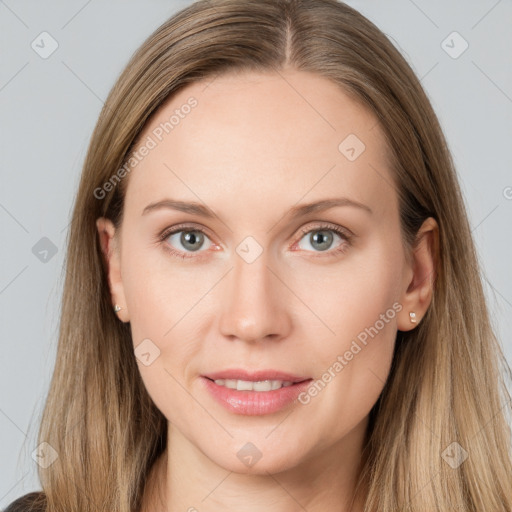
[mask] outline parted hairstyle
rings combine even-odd
[[[330,80],[376,116],[390,151],[404,246],[413,249],[417,231],[426,217],[433,217],[439,225],[439,247],[432,300],[423,320],[414,330],[397,333],[392,366],[384,388],[370,414],[359,481],[367,490],[365,512],[409,511],[512,512],[512,458],[510,426],[506,419],[512,401],[506,385],[511,373],[493,328],[482,285],[483,271],[478,260],[455,167],[439,123],[420,81],[399,51],[375,25],[349,5],[333,0],[199,0],[168,19],[140,46],[118,78],[103,107],[88,147],[68,234],[58,346],[55,367],[41,420],[38,443],[48,442],[59,456],[48,468],[37,468],[43,490],[8,510],[37,510],[51,512],[135,512],[140,509],[149,471],[166,446],[167,421],[148,396],[136,363],[129,324],[121,323],[113,312],[107,277],[95,221],[102,215],[121,225],[128,175],[121,178],[117,172],[127,161],[149,117],[171,96],[191,83],[234,71],[279,71],[290,69],[312,72]],[[457,469],[450,466],[441,455],[455,441],[470,455]],[[111,188],[103,185],[117,179]]]

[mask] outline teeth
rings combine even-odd
[[[213,382],[219,385],[232,389],[240,390],[255,391],[269,391],[278,389],[292,385],[291,381],[270,380],[258,381],[254,382],[252,381],[248,381],[228,379],[218,379]]]

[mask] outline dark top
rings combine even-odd
[[[25,495],[17,499],[9,505],[3,512],[44,512],[46,508],[46,501],[45,496],[43,492],[39,491],[40,492],[32,492]]]

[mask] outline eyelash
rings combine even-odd
[[[343,243],[335,249],[325,251],[328,256],[336,256],[345,252],[351,245],[353,235],[349,234],[346,230],[339,227],[333,224],[327,223],[321,223],[311,228],[301,230],[301,235],[297,241],[293,245],[297,243],[307,234],[317,231],[332,231],[339,235],[342,239]],[[209,238],[207,233],[202,227],[187,224],[185,225],[179,225],[169,229],[164,230],[158,237],[158,241],[163,243],[164,249],[173,255],[182,259],[196,258],[200,258],[203,256],[196,256],[192,253],[188,253],[177,250],[165,242],[168,237],[176,233],[182,232],[200,232]],[[317,251],[319,255],[311,257],[327,257]]]

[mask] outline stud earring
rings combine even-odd
[[[115,313],[119,312],[122,308],[118,305],[116,303],[113,307]]]
[[[416,316],[415,312],[411,312],[409,313],[410,317],[410,321],[413,323],[417,323]]]

